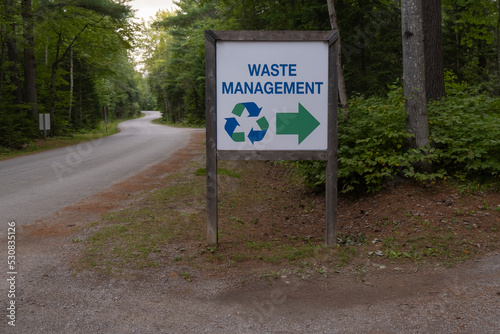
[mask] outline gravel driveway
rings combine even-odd
[[[139,178],[132,178],[97,195],[17,230],[15,299],[8,297],[10,286],[5,262],[0,285],[1,291],[0,304],[3,314],[0,320],[0,333],[264,333],[500,333],[500,253],[490,253],[479,260],[466,263],[450,269],[439,266],[416,267],[378,266],[374,263],[365,263],[368,270],[360,281],[354,267],[306,278],[284,276],[272,280],[192,270],[194,278],[190,283],[178,274],[179,269],[166,267],[147,269],[139,276],[120,279],[97,275],[88,271],[77,271],[72,264],[81,252],[82,243],[74,242],[77,234],[102,212],[120,207],[130,201],[130,193],[148,186],[153,187],[167,171],[181,167],[189,157],[188,150],[184,150],[184,156],[177,155],[147,172]],[[15,327],[8,324],[8,308],[11,300],[15,300]]]

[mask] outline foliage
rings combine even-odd
[[[330,28],[326,0],[180,0],[176,2],[179,8],[176,12],[159,11],[149,27],[131,24],[129,7],[124,0],[76,0],[68,2],[49,0],[32,0],[38,100],[38,112],[53,112],[58,135],[94,128],[102,117],[102,106],[109,106],[111,118],[129,117],[142,109],[161,109],[165,121],[201,125],[205,118],[204,30],[326,30]],[[499,168],[498,118],[500,87],[500,33],[498,0],[443,0],[443,53],[448,97],[428,105],[431,145],[417,150],[409,150],[403,99],[399,84],[387,85],[401,78],[402,70],[399,2],[391,0],[372,1],[336,1],[336,7],[342,38],[343,66],[348,91],[351,97],[349,119],[339,122],[339,182],[342,190],[367,189],[373,191],[397,175],[427,182],[452,177],[462,181],[468,178],[497,176]],[[19,0],[8,0],[0,3],[0,147],[19,148],[35,138],[38,132],[36,121],[30,114],[30,105],[23,100],[25,64],[23,56],[27,43]],[[296,162],[297,168],[304,174],[308,183],[314,186],[324,184],[324,162]],[[136,46],[137,34],[144,30],[145,35],[140,42],[145,56],[143,77],[137,73],[128,52]]]
[[[102,118],[102,106],[107,105],[113,117],[126,117],[139,111],[138,81],[143,79],[136,76],[136,72],[127,54],[128,50],[133,47],[135,31],[138,27],[131,23],[130,7],[124,5],[124,1],[98,0],[78,0],[67,2],[43,0],[33,0],[31,9],[34,41],[34,52],[36,67],[31,69],[36,73],[36,96],[38,113],[51,113],[53,122],[52,135],[63,135],[95,128]],[[0,4],[0,39],[2,47],[0,54],[0,105],[2,116],[0,120],[0,146],[10,149],[23,146],[38,135],[38,119],[29,112],[34,108],[26,102],[28,90],[24,74],[31,68],[23,55],[29,46],[28,37],[19,0],[9,0]]]
[[[330,30],[327,5],[325,0],[295,0],[285,1],[263,0],[182,0],[178,2],[180,9],[175,12],[157,16],[150,32],[150,51],[146,66],[149,84],[167,121],[189,122],[199,124],[204,122],[204,41],[203,34],[205,29],[252,30]],[[361,92],[366,96],[377,94],[385,95],[388,91],[388,84],[402,77],[402,59],[400,21],[400,7],[392,0],[336,2],[337,14],[342,37],[342,51],[347,90],[352,97]],[[494,0],[471,1],[455,1],[443,0],[443,44],[446,67],[453,70],[459,78],[473,84],[489,83],[490,90],[500,94],[495,58],[498,52],[494,47],[496,25],[499,13]]]
[[[443,0],[443,53],[446,67],[454,71],[461,80],[465,80],[471,84],[478,84],[482,82],[491,80],[492,70],[498,71],[497,63],[498,53],[498,46],[499,12],[498,1],[488,0],[476,0],[472,1],[468,0]]]
[[[430,124],[431,145],[418,150],[408,150],[408,135],[404,126],[405,111],[401,88],[394,85],[387,97],[371,97],[355,96],[350,103],[350,117],[348,121],[339,121],[339,155],[338,166],[339,186],[342,191],[363,190],[378,191],[384,182],[397,176],[409,178],[423,182],[431,182],[439,179],[454,178],[460,181],[498,177],[500,170],[500,115],[500,98],[477,93],[463,84],[449,83],[448,95],[445,99],[431,103],[428,108]],[[325,180],[325,163],[316,161],[312,162],[302,161],[295,164],[310,186],[324,185]],[[424,162],[430,164],[432,171],[427,171],[422,168]]]
[[[204,123],[205,100],[204,95],[205,91],[204,42],[204,30],[211,29],[224,28],[222,21],[217,20],[214,6],[208,3],[202,4],[193,0],[182,0],[176,4],[180,7],[175,16],[167,12],[159,12],[152,27],[148,32],[150,40],[145,44],[149,57],[145,64],[149,86],[157,100],[165,121],[183,122],[196,125]]]
[[[401,77],[402,71],[402,45],[400,29],[401,21],[400,9],[395,6],[393,1],[362,1],[357,2],[336,2],[337,15],[339,20],[338,24],[342,39],[342,61],[347,88],[349,93],[362,92],[367,95],[378,94],[385,94],[389,83]]]
[[[4,108],[2,103],[0,103],[0,149],[3,147],[13,149],[21,149],[29,138],[34,138],[36,133],[34,130],[33,123],[27,116],[27,110],[20,110],[16,113],[9,113],[7,108]]]
[[[493,48],[498,12],[495,1],[483,0],[479,2],[443,0],[443,41],[446,71],[448,97],[429,106],[431,145],[418,149],[409,149],[409,135],[405,126],[404,100],[399,81],[402,73],[401,52],[400,9],[393,1],[336,2],[342,38],[344,72],[351,97],[349,119],[339,123],[339,153],[338,176],[342,191],[367,189],[375,192],[385,181],[400,176],[426,182],[452,177],[459,179],[481,176],[494,176],[498,171],[498,132],[491,124],[498,124],[498,100],[490,95],[499,93],[494,56],[499,52]],[[181,0],[179,4],[180,10],[158,16],[150,33],[154,41],[150,47],[150,57],[146,65],[149,84],[168,121],[204,123],[204,40],[203,33],[205,29],[316,30],[329,30],[328,12],[326,1],[314,0],[273,1],[205,0],[201,1]],[[324,161],[311,161],[295,163],[311,186],[323,185],[325,178]]]
[[[249,0],[245,1],[235,0],[216,0],[212,1],[205,1],[205,3],[214,3],[224,21],[233,29],[248,30],[328,30],[330,27],[328,15],[327,2],[323,0],[291,0],[285,1],[263,0]]]
[[[471,88],[466,95],[450,95],[445,100],[433,102],[428,108],[432,116],[431,121],[431,138],[435,144],[437,162],[446,170],[448,175],[455,177],[461,181],[483,177],[498,177],[500,170],[500,123],[500,97],[493,98],[485,94],[475,94]]]

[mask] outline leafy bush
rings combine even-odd
[[[428,108],[431,145],[418,149],[408,149],[409,136],[405,127],[405,118],[404,99],[401,87],[393,86],[387,97],[372,97],[354,96],[349,105],[349,120],[339,120],[339,135],[338,167],[339,187],[344,193],[355,189],[373,191],[379,190],[385,180],[390,180],[396,175],[424,182],[451,177],[464,181],[468,179],[497,176],[500,170],[500,98],[493,98],[485,94],[472,95],[470,90],[465,86],[456,84],[449,87],[448,97],[430,104]],[[322,186],[325,182],[325,162],[317,161],[301,161],[294,164],[304,176],[307,184],[311,186]],[[420,167],[424,165],[431,165],[431,172]]]
[[[34,122],[27,117],[27,113],[25,109],[22,109],[22,106],[5,106],[3,103],[0,107],[0,149],[8,150],[13,149],[19,149],[32,140],[37,134],[37,128]]]
[[[500,98],[493,98],[484,94],[474,96],[450,96],[441,101],[437,101],[429,105],[429,109],[431,128],[431,139],[436,148],[437,163],[445,169],[449,175],[465,180],[472,177],[483,176],[496,176],[500,171]]]

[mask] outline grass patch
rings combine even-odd
[[[236,178],[241,178],[241,173],[229,169],[223,168],[217,168],[217,174],[220,175],[224,175]],[[198,168],[194,173],[195,176],[206,176],[206,168]]]
[[[495,240],[497,236],[489,228],[481,228],[474,224],[465,223],[455,219],[436,221],[426,220],[416,217],[412,217],[407,221],[401,224],[401,229],[390,233],[385,233],[385,237],[381,239],[374,238],[373,242],[362,248],[363,252],[368,252],[368,256],[381,260],[386,259],[392,262],[413,262],[417,264],[440,262],[448,267],[479,255],[484,251],[492,250],[497,247]],[[475,216],[475,212],[465,213],[454,213],[466,218]]]
[[[163,117],[161,118],[160,118],[153,120],[153,123],[161,125],[163,125],[180,128],[205,128],[205,124],[193,124],[186,122],[177,123],[170,121],[167,122]]]
[[[168,254],[161,247],[171,241],[175,236],[175,229],[172,228],[172,221],[160,219],[144,219],[144,216],[125,210],[118,215],[109,217],[107,225],[100,229],[86,241],[88,247],[85,256],[85,262],[89,265],[109,273],[129,266],[134,269],[160,265],[150,255],[156,253],[160,253],[165,256]],[[154,233],[150,232],[154,229]]]
[[[412,204],[395,204],[399,210],[387,209],[384,213],[367,215],[369,209],[359,199],[352,203],[353,208],[338,211],[344,214],[350,209],[350,219],[340,218],[336,247],[324,247],[324,194],[307,191],[286,165],[263,162],[219,161],[219,175],[230,176],[219,178],[219,246],[206,245],[206,179],[195,175],[205,175],[204,163],[192,161],[182,171],[168,175],[164,180],[162,187],[144,195],[130,208],[104,217],[103,222],[92,228],[91,236],[82,242],[86,250],[79,267],[110,273],[120,273],[152,267],[168,267],[180,268],[177,272],[179,277],[188,270],[229,270],[267,276],[278,276],[270,273],[291,273],[304,277],[364,266],[368,262],[380,264],[381,268],[393,264],[421,265],[439,263],[449,267],[498,247],[499,227],[495,220],[500,218],[500,213],[497,209],[500,198],[487,197],[491,204],[485,206],[483,197],[472,203],[473,196],[462,198],[457,190],[454,204],[447,205],[448,201],[439,199],[439,206],[445,213],[435,216],[433,210],[424,213],[425,206],[419,205],[419,213]],[[381,196],[379,202],[371,205],[378,210],[391,202]],[[411,198],[420,196],[428,204],[431,199],[425,194],[416,194]],[[374,196],[365,202],[374,203]]]
[[[167,178],[168,187],[156,189],[144,196],[142,205],[135,206],[113,213],[104,216],[101,223],[92,225],[90,235],[85,242],[85,252],[76,266],[80,269],[91,269],[101,273],[112,274],[120,274],[127,271],[161,266],[171,261],[177,263],[191,262],[192,256],[185,248],[173,246],[187,241],[200,241],[203,237],[202,233],[204,184],[199,178],[191,178],[185,173],[170,174]]]
[[[39,139],[27,145],[26,148],[19,150],[9,150],[0,148],[0,160],[36,153],[58,148],[69,146],[101,138],[115,134],[119,132],[118,124],[125,120],[116,120],[108,123],[106,133],[106,127],[103,120],[96,129],[83,133],[76,133],[68,136],[48,137],[44,139]]]

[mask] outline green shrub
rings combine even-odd
[[[15,149],[19,149],[34,139],[37,134],[37,127],[35,123],[27,117],[27,108],[21,108],[24,106],[7,106],[1,103],[0,108],[0,149],[6,150]]]
[[[455,84],[449,87],[447,98],[429,104],[428,110],[431,142],[429,146],[418,149],[410,149],[408,145],[409,137],[405,127],[405,118],[404,99],[401,87],[393,86],[387,97],[370,97],[356,96],[351,99],[349,106],[349,120],[343,120],[340,114],[339,133],[338,167],[339,189],[344,192],[355,190],[378,191],[385,180],[390,180],[396,175],[424,182],[453,177],[461,181],[474,178],[497,177],[500,170],[500,98],[472,92],[464,85]],[[306,183],[312,187],[324,185],[325,181],[325,161],[300,161],[295,164],[300,173],[304,175]],[[430,171],[420,168],[422,165],[432,166]]]
[[[450,96],[445,99],[429,104],[429,111],[431,139],[435,145],[437,154],[436,163],[446,170],[449,175],[465,180],[475,176],[497,176],[500,170],[500,98],[493,98],[484,94],[473,96]]]

